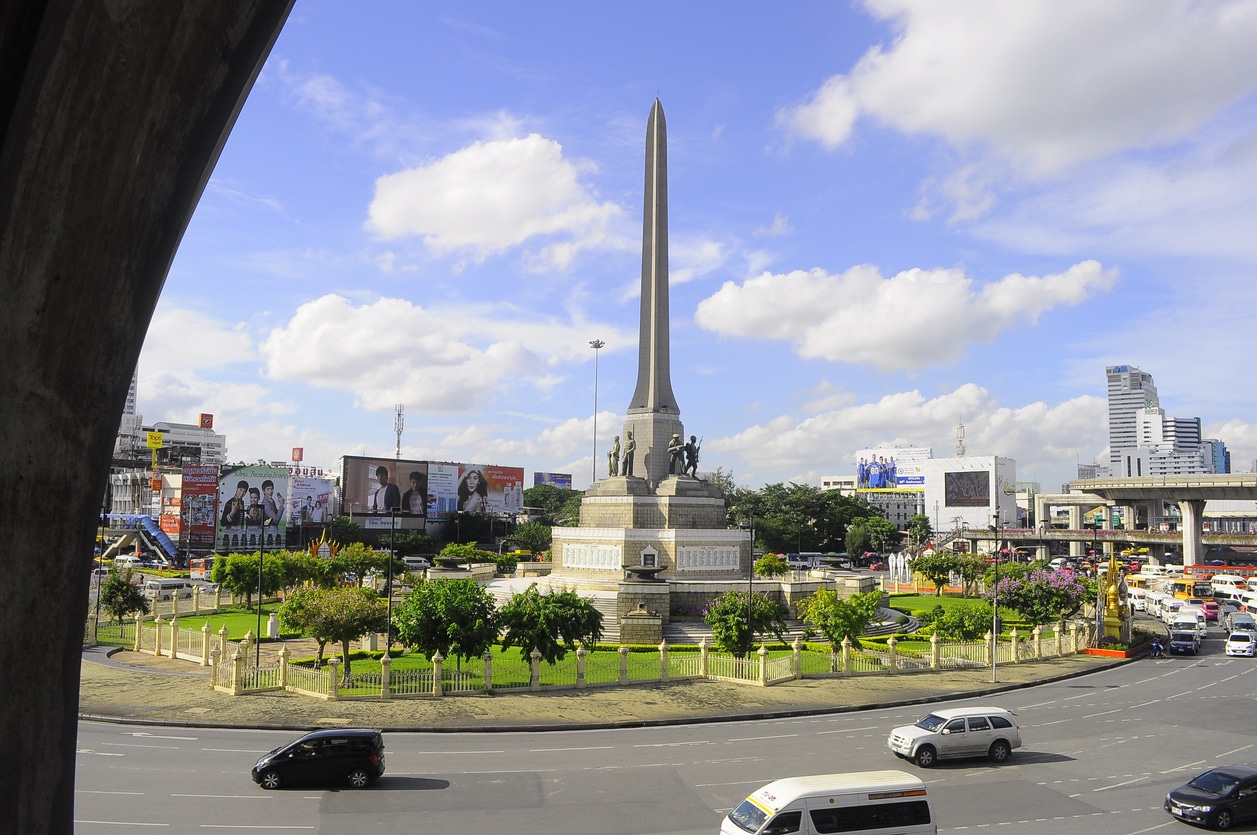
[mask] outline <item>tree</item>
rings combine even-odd
[[[757,541],[767,550],[786,552],[815,550],[832,551],[844,549],[847,529],[855,519],[877,517],[884,515],[860,498],[840,495],[838,491],[824,490],[808,485],[792,484],[788,486],[778,483],[765,486],[760,492],[735,487],[732,498],[726,497],[728,517],[733,525],[754,517]]]
[[[549,551],[552,541],[552,527],[536,521],[531,521],[518,525],[512,537],[521,549],[529,551],[535,555],[542,554]]]
[[[993,620],[992,608],[990,602],[976,601],[967,601],[944,609],[940,604],[932,621],[934,630],[939,637],[960,640],[973,640],[980,637],[991,629]]]
[[[535,521],[548,526],[569,526],[574,525],[579,515],[579,502],[583,492],[545,484],[526,489],[523,493],[524,502],[530,513],[530,521]]]
[[[302,600],[289,622],[295,625],[300,621],[305,631],[322,644],[340,642],[344,667],[341,684],[346,687],[352,686],[349,643],[362,635],[386,631],[388,624],[387,604],[371,590],[359,587],[341,587],[306,591],[293,596]]]
[[[977,584],[979,580],[984,578],[988,569],[988,563],[984,556],[974,553],[957,555],[955,572],[961,577],[962,587],[962,597],[968,597],[977,593]]]
[[[247,610],[253,608],[252,596],[259,590],[259,560],[261,560],[261,591],[263,595],[274,594],[284,587],[286,579],[285,558],[277,553],[266,554],[265,559],[260,551],[253,554],[232,553],[215,560],[211,574],[211,580],[219,584],[230,593],[244,598]]]
[[[764,577],[777,577],[784,576],[789,570],[789,566],[787,562],[777,555],[769,553],[762,556],[754,563],[754,575]]]
[[[149,601],[140,588],[132,582],[133,570],[129,567],[120,572],[115,569],[110,571],[99,592],[100,607],[111,616],[116,624],[137,613],[146,614],[150,611]]]
[[[857,560],[869,549],[872,544],[866,518],[855,519],[848,527],[845,537],[845,551]]]
[[[833,589],[822,588],[801,603],[800,614],[803,621],[816,629],[831,645],[831,671],[837,671],[837,651],[843,640],[848,640],[853,647],[862,647],[860,639],[877,613],[882,597],[882,592],[877,590],[855,595],[845,600],[840,598]]]
[[[419,585],[393,611],[393,637],[403,645],[413,647],[430,659],[438,652],[445,658],[457,657],[460,670],[463,659],[479,658],[492,646],[498,637],[497,616],[493,597],[485,588],[470,578],[437,580]]]
[[[278,618],[283,628],[289,631],[313,637],[317,642],[316,667],[322,668],[327,639],[314,635],[313,630],[316,617],[315,605],[318,600],[317,589],[301,589],[289,595],[278,611]]]
[[[916,514],[909,519],[908,524],[908,532],[912,542],[918,545],[924,544],[932,537],[932,528],[928,515],[922,514]]]
[[[338,576],[347,576],[354,585],[360,585],[362,580],[371,572],[381,573],[387,571],[390,554],[374,551],[361,542],[354,542],[340,549],[330,561],[331,565],[330,569]]]
[[[757,635],[773,634],[779,640],[784,640],[786,610],[783,605],[764,594],[755,594],[744,591],[728,590],[715,599],[708,608],[705,618],[706,623],[712,627],[713,641],[718,650],[730,653],[739,658],[744,658],[752,650]],[[751,620],[748,625],[748,607]]]
[[[332,520],[327,533],[328,540],[346,545],[362,541],[364,532],[361,527],[348,516],[336,516]]]
[[[1034,569],[1021,576],[1001,577],[994,590],[998,598],[999,604],[1017,610],[1032,626],[1040,626],[1074,614],[1086,599],[1084,586],[1071,572]]]
[[[936,586],[936,596],[941,596],[942,589],[950,579],[950,575],[957,570],[959,563],[959,557],[954,552],[939,552],[931,554],[922,554],[913,559],[910,563],[911,570],[925,577]]]
[[[502,648],[519,647],[521,658],[528,660],[534,649],[540,652],[542,660],[552,665],[563,659],[568,651],[574,651],[578,642],[586,646],[595,646],[602,636],[602,616],[590,600],[581,597],[573,590],[553,591],[542,595],[535,583],[523,592],[514,594],[498,612],[498,624],[502,631]]]
[[[866,517],[862,520],[867,531],[873,551],[884,553],[895,550],[902,540],[902,535],[894,523],[883,517],[876,516],[874,517]],[[848,553],[857,556],[857,552],[848,549]]]

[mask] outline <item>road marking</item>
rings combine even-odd
[[[1100,792],[1136,783],[1147,779],[1147,776],[1142,776],[1131,780],[1094,789],[1093,792]]]
[[[798,734],[784,734],[778,735],[743,738],[732,738],[726,741],[728,743],[746,741],[755,741],[771,739],[792,738],[799,736]]]
[[[761,779],[756,780],[746,781],[738,781],[722,783],[702,784],[696,784],[695,787],[714,787],[723,786],[746,785],[763,785],[764,781]]]
[[[1158,772],[1162,774],[1167,774],[1193,767],[1198,766],[1207,760],[1201,760],[1189,763],[1169,770]]]
[[[1242,751],[1252,747],[1254,747],[1250,744],[1230,751],[1224,752],[1217,757],[1229,756],[1228,755]]]
[[[1020,710],[1026,710],[1035,708],[1055,704],[1056,700],[1052,700],[1044,702],[1029,705],[1021,706],[1016,709]]]
[[[192,741],[199,739],[199,737],[181,736],[160,735],[143,732],[129,732],[121,734],[127,736],[151,738],[156,739],[166,739]]]
[[[90,820],[86,819],[75,819],[74,824],[88,824],[112,826],[143,827],[167,827],[171,825],[167,823],[150,823],[144,822],[122,821]]]
[[[1088,714],[1083,716],[1082,718],[1092,718],[1109,714],[1121,712],[1125,708],[1118,708],[1120,709],[1115,709],[1098,713]]]
[[[182,794],[177,793],[169,795],[172,797],[191,798],[228,799],[264,799],[268,800],[273,799],[273,796],[255,795],[257,794],[245,795],[228,795],[206,794]]]
[[[635,744],[631,747],[638,748],[651,748],[674,747],[697,745],[702,745],[713,744],[707,740],[699,741],[677,742],[669,743],[639,744]]]
[[[100,794],[105,795],[116,795],[139,796],[143,796],[144,792],[123,791],[89,790],[85,789],[75,789],[76,793]]]
[[[253,831],[260,830],[313,830],[316,826],[308,825],[269,825],[247,824],[238,825],[218,824],[201,824],[199,828],[208,829],[218,829],[241,830],[241,829]]]
[[[505,754],[504,750],[470,750],[468,751],[420,751],[419,754],[428,756],[441,755],[467,755],[490,754]]]
[[[1184,692],[1176,694],[1172,696],[1166,698],[1167,701],[1173,699],[1177,698],[1181,696],[1190,695],[1193,691],[1184,691]]]
[[[550,752],[579,751],[586,750],[608,750],[613,748],[613,746],[593,746],[589,747],[550,748],[528,749],[529,753]]]

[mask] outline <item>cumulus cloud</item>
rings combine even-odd
[[[615,203],[600,202],[593,190],[582,182],[581,176],[593,172],[593,165],[564,159],[560,144],[533,133],[527,137],[474,143],[428,164],[379,177],[365,228],[384,239],[420,236],[428,247],[442,254],[469,253],[478,260],[537,239],[547,262],[557,267],[566,266],[577,251],[600,244],[607,236],[607,225],[623,213]]]
[[[984,327],[966,331],[967,339],[989,341],[998,332],[1019,323],[1034,323],[1043,312],[1062,305],[1075,305],[1114,286],[1118,273],[1093,261],[1083,261],[1058,274],[1037,277],[1013,274],[981,287],[959,269],[909,270],[885,279],[875,267],[862,264],[836,276],[819,269],[781,274],[765,273],[740,285],[730,282],[699,304],[694,318],[701,328],[725,336],[790,340],[801,357],[870,365],[886,371],[951,363],[963,357],[967,343],[961,338],[938,339],[938,334],[957,321],[983,321]],[[890,340],[868,339],[867,322],[896,322],[896,337]]]
[[[299,380],[315,386],[352,392],[358,405],[368,410],[391,410],[396,402],[404,402],[420,411],[436,413],[463,413],[524,384],[538,392],[554,385],[556,369],[564,363],[592,361],[587,341],[590,333],[602,333],[609,345],[632,346],[636,338],[619,328],[580,321],[563,321],[516,310],[485,308],[429,310],[401,299],[384,299],[356,305],[338,295],[327,295],[301,306],[287,323],[272,330],[259,348],[270,377],[279,380]]]
[[[1186,0],[1150,4],[1141,0],[1026,0],[1012,4],[995,0],[943,4],[927,0],[864,0],[868,12],[894,28],[894,42],[869,49],[849,72],[831,77],[802,104],[780,111],[778,122],[796,134],[834,148],[847,141],[862,116],[910,135],[935,134],[960,149],[989,148],[1036,176],[1127,149],[1153,147],[1182,140],[1218,112],[1249,94],[1257,83],[1257,6],[1246,2],[1197,3]]]
[[[783,414],[725,438],[709,438],[706,444],[714,452],[736,456],[756,471],[776,473],[795,472],[799,480],[814,483],[846,465],[845,459],[834,455],[835,448],[848,451],[880,445],[931,446],[936,458],[953,455],[956,425],[963,419],[966,429],[966,444],[970,455],[997,455],[1015,458],[1019,480],[1044,479],[1044,490],[1055,490],[1060,482],[1074,476],[1069,470],[1075,460],[1091,461],[1107,440],[1106,399],[1087,395],[1052,405],[1040,401],[1017,407],[1001,406],[990,392],[978,385],[967,384],[930,399],[917,390],[889,394],[874,402],[859,402],[849,397],[844,404],[802,419]],[[817,461],[828,462],[830,469],[822,472],[815,467]]]
[[[257,356],[251,337],[240,325],[229,325],[197,312],[159,304],[152,318],[141,354],[140,365],[144,373],[151,375],[178,374],[186,370],[221,367],[225,365],[255,360]]]

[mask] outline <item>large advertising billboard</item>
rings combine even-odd
[[[565,489],[572,489],[572,474],[568,473],[550,473],[534,472],[534,486],[548,485]]]
[[[522,487],[524,472],[522,468],[472,464],[461,464],[459,472],[459,477],[456,493],[456,510],[469,513],[517,513],[523,506]]]
[[[219,492],[216,545],[220,552],[285,549],[288,512],[289,473],[287,468],[264,465],[249,465],[235,468],[224,468],[219,483]]]
[[[182,470],[181,505],[186,542],[189,548],[213,548],[215,542],[217,497],[219,481],[219,466],[183,466]]]
[[[925,486],[924,462],[932,457],[932,448],[882,447],[860,450],[855,454],[857,485],[857,490],[884,490],[905,489],[922,490]]]
[[[401,514],[422,516],[426,507],[429,515],[433,515],[433,490],[430,483],[428,462],[405,459],[388,459],[345,456],[342,460],[342,513],[347,515],[360,514],[388,514],[392,509]]]
[[[944,472],[945,507],[988,507],[992,505],[990,489],[990,473],[985,470],[976,471]]]
[[[326,479],[294,476],[290,478],[289,495],[289,517],[292,523],[304,526],[325,524],[330,522],[335,514],[331,505],[333,481]]]

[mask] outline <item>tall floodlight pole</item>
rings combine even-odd
[[[589,341],[590,346],[595,350],[595,375],[594,398],[593,427],[593,450],[591,472],[591,484],[598,479],[596,474],[598,461],[597,440],[598,383],[598,375],[599,353],[600,349],[605,346],[605,342],[599,339]]]
[[[258,567],[257,608],[257,628],[255,646],[255,667],[260,667],[260,645],[262,606],[263,584],[263,551],[259,549],[258,554],[259,567]]]
[[[386,588],[387,598],[387,616],[385,657],[390,657],[391,637],[391,619],[393,604],[393,565],[395,556],[396,507],[390,507],[390,555],[387,574],[387,584]]]
[[[994,584],[992,588],[993,615],[992,628],[992,638],[991,679],[992,683],[997,683],[996,663],[998,644],[999,625],[998,610],[998,581],[1000,533],[1000,516],[997,508],[993,516],[993,529],[995,533],[994,548]]]

